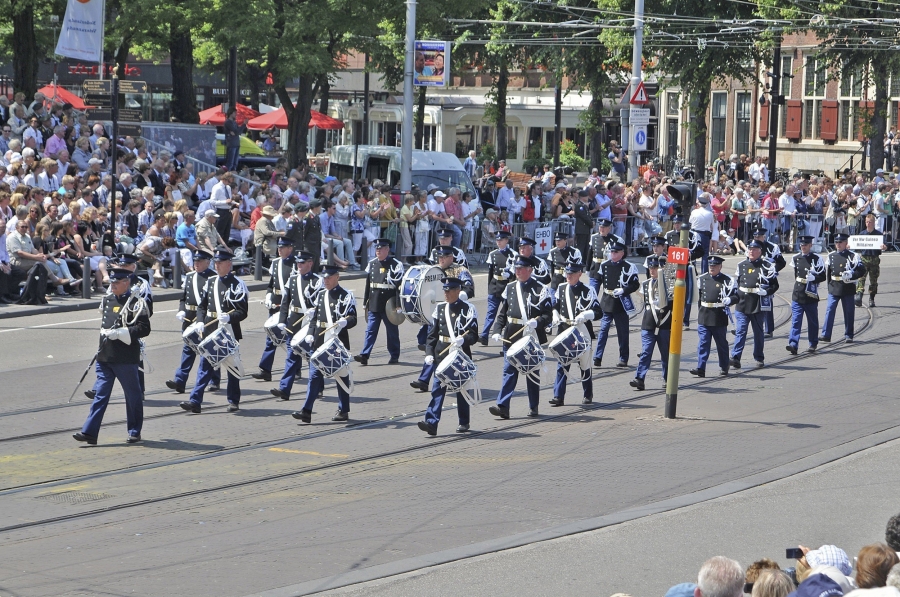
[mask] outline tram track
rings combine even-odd
[[[317,473],[418,452],[424,450],[488,436],[493,433],[514,431],[572,416],[612,408],[666,394],[664,390],[653,390],[638,393],[618,401],[573,407],[554,415],[545,415],[538,419],[522,420],[506,425],[462,435],[449,436],[404,447],[330,463],[299,467],[294,469],[215,486],[131,501],[92,510],[36,520],[0,527],[1,533],[86,518],[120,510],[145,506],[221,491],[226,491],[311,473]],[[0,491],[0,497],[37,489],[49,488],[62,483],[90,481],[112,475],[184,463],[231,453],[341,433],[364,427],[376,426],[397,418],[386,418],[341,428],[316,432],[298,437],[285,438],[198,455],[173,461],[150,464],[119,471],[110,471],[46,482]],[[846,344],[837,340],[813,354],[788,355],[766,364],[768,368],[836,351]],[[871,308],[864,308],[868,315],[866,323],[855,331],[855,335],[860,336],[873,329],[877,316]],[[682,388],[692,389],[720,382],[725,378],[701,378]],[[858,343],[877,342],[898,337],[900,333],[893,333],[864,340]],[[748,369],[735,372],[733,376],[745,375],[757,370]],[[624,371],[602,376],[606,378],[617,377],[630,372]],[[789,321],[789,317],[781,322],[776,322],[776,329]],[[419,413],[412,413],[403,418],[416,417]]]

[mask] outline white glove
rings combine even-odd
[[[560,323],[561,319],[560,315],[559,315],[558,311],[554,310],[553,309],[552,321],[552,325],[557,325]]]
[[[841,278],[843,282],[848,283],[851,281],[852,277],[852,272],[845,271],[841,273]]]
[[[340,318],[336,323],[339,329],[342,329],[346,327],[348,323],[346,318]]]
[[[424,364],[428,366],[433,365],[434,361],[434,356],[430,355],[426,356],[424,360]]]
[[[620,288],[618,288],[613,291],[613,296],[618,297],[620,297],[624,295],[624,289]]]
[[[527,320],[525,325],[526,325],[532,329],[536,329],[538,324],[537,320],[533,318],[528,320]]]
[[[758,287],[755,289],[755,293],[761,296],[766,296],[767,294],[767,289],[762,287]]]
[[[590,311],[583,311],[576,316],[576,321],[580,323],[584,322],[593,321],[594,317],[594,313]]]
[[[465,291],[461,291],[459,296],[460,300],[464,301],[464,302],[468,301],[468,296],[466,292]]]
[[[812,272],[808,272],[807,277],[806,275],[807,282],[814,282],[815,280],[815,276]]]
[[[184,321],[184,320],[186,316],[186,312],[184,311],[178,311],[175,316],[178,321]]]
[[[507,270],[503,270],[502,274],[501,272],[501,277],[504,279],[509,279],[511,275],[509,271]]]
[[[497,333],[496,333],[491,336],[491,340],[498,343],[502,342],[502,338],[501,334]]]
[[[304,342],[310,345],[313,345],[315,340],[313,336],[311,335],[307,335],[304,340],[306,341]]]
[[[106,330],[107,337],[111,340],[118,340],[122,342],[127,345],[130,345],[131,341],[130,333],[127,328],[118,328]]]
[[[282,331],[286,329],[286,324],[284,323],[278,323],[276,327]]]
[[[723,302],[724,305],[728,306],[732,304],[732,298],[730,297],[725,297],[722,302]]]
[[[315,310],[315,308],[309,308],[304,312],[304,316],[306,317],[310,317],[314,314]]]
[[[463,346],[465,341],[463,336],[457,336],[450,344],[454,346],[459,347]]]
[[[272,294],[268,292],[265,297],[263,304],[266,309],[271,309],[273,305],[272,300]]]
[[[230,319],[230,315],[227,313],[220,313],[218,316],[218,320],[220,324],[225,324],[229,323]]]

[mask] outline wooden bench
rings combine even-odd
[[[528,186],[532,183],[533,177],[526,173],[510,172],[506,179],[513,181],[513,188],[517,188],[523,191],[523,193],[527,191]]]

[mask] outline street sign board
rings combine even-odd
[[[667,262],[679,265],[688,265],[690,258],[690,249],[674,246],[668,247]]]
[[[142,136],[142,126],[137,124],[123,123],[118,124],[118,133],[120,137],[130,136],[131,137],[138,137]]]
[[[629,113],[629,124],[633,126],[646,126],[650,124],[650,114],[651,110],[648,108],[639,108],[631,107]]]
[[[635,105],[641,105],[648,104],[650,101],[649,96],[647,92],[643,82],[641,81],[631,96],[629,103]]]
[[[536,241],[535,254],[540,255],[548,254],[553,246],[552,237],[552,226],[541,226],[543,227],[536,228],[534,234],[534,240]]]
[[[119,108],[119,120],[129,122],[142,122],[143,113],[142,109],[138,108]]]
[[[112,80],[96,80],[90,79],[83,82],[82,87],[84,95],[110,95],[112,92]],[[145,81],[123,80],[119,80],[119,94],[142,94],[147,93],[147,84]]]
[[[851,235],[848,240],[849,248],[855,250],[881,250],[883,243],[884,245],[883,235]]]
[[[86,110],[86,114],[89,120],[112,120],[111,107],[107,106],[105,107],[93,107]]]
[[[632,135],[631,136],[632,141],[631,150],[634,151],[647,151],[647,126],[643,125],[639,125],[637,126],[631,126]]]
[[[85,94],[83,98],[85,105],[100,108],[112,108],[112,98],[110,94],[105,95]]]

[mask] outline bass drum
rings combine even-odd
[[[414,323],[422,325],[429,325],[433,324],[432,315],[436,304],[443,299],[443,287],[441,281],[444,272],[437,266],[424,265],[426,266],[412,266],[406,271],[400,287],[400,308],[407,319]]]

